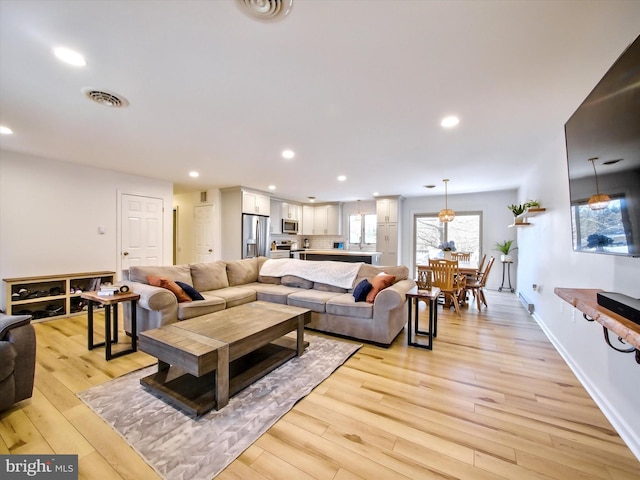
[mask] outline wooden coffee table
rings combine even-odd
[[[311,321],[311,313],[309,309],[257,301],[139,333],[138,349],[158,358],[158,371],[140,380],[141,384],[168,403],[194,415],[201,415],[214,408],[218,410],[227,405],[230,397],[295,356],[301,356],[307,344],[304,340],[304,325]],[[292,331],[297,331],[296,339],[283,336]]]

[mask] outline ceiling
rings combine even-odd
[[[640,1],[542,1],[296,0],[289,15],[274,22],[259,21],[242,12],[236,0],[83,0],[0,0],[0,124],[10,127],[15,134],[0,136],[2,149],[172,181],[176,193],[239,185],[266,191],[275,184],[274,196],[301,201],[315,195],[318,201],[347,201],[371,199],[373,194],[412,196],[444,193],[443,178],[449,178],[449,194],[517,188],[540,156],[562,137],[565,122],[630,42],[640,33]],[[111,108],[89,101],[81,91],[85,86],[116,93],[130,102],[126,108]],[[80,51],[89,63],[83,68],[63,64],[51,54],[56,45]],[[459,115],[460,125],[447,131],[439,125],[443,116]],[[297,153],[290,161],[280,157],[286,147]],[[187,175],[192,169],[201,173],[195,180]]]

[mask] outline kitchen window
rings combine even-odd
[[[376,243],[377,214],[354,214],[349,216],[349,243],[356,245],[371,245]]]

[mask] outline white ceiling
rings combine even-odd
[[[270,184],[276,185],[275,195],[293,200],[344,201],[372,198],[372,194],[413,196],[444,193],[443,178],[450,178],[449,194],[516,188],[533,163],[563,132],[564,123],[625,48],[640,32],[640,1],[510,1],[296,0],[289,16],[274,23],[259,22],[242,13],[234,0],[71,0],[0,0],[0,123],[13,129],[14,135],[0,137],[0,148],[173,181],[176,193],[239,185],[266,191]],[[86,86],[115,92],[130,101],[128,108],[112,109],[91,102],[80,92]],[[71,67],[54,59],[51,48],[62,45],[80,51],[89,60],[86,68]],[[456,113],[462,121],[457,128],[444,131],[439,125],[442,116]],[[294,160],[284,160],[279,153],[287,147],[297,152]],[[198,180],[187,177],[190,169],[201,172]],[[339,173],[347,176],[345,183],[335,180]],[[428,192],[424,184],[438,185]]]

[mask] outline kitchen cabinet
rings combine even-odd
[[[302,235],[314,235],[315,206],[309,205],[304,205],[302,208]]]
[[[263,195],[255,192],[243,191],[242,202],[242,213],[255,214],[266,216],[270,216],[270,203],[271,201],[269,196]]]
[[[314,206],[313,235],[329,235],[336,236],[341,234],[341,206],[338,204],[332,204],[328,205]]]
[[[398,199],[394,198],[386,198],[382,199],[378,199],[376,203],[377,223],[398,223]]]
[[[281,209],[280,213],[282,219],[295,220],[301,221],[301,207],[296,204],[285,202],[281,202]]]
[[[270,209],[270,234],[282,234],[282,210],[283,202],[275,200],[271,200]]]
[[[381,265],[399,265],[401,261],[398,246],[400,243],[400,225],[402,197],[394,197],[378,198],[376,202],[377,224],[377,242],[376,249],[381,252]]]

